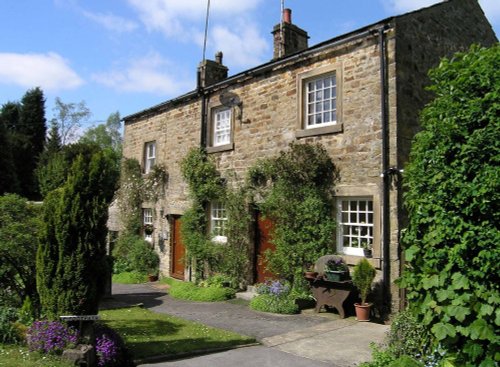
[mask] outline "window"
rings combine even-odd
[[[145,145],[144,166],[144,171],[145,173],[149,173],[151,171],[155,164],[156,154],[156,142],[152,141],[154,142],[147,142]]]
[[[230,144],[231,140],[231,108],[222,108],[214,110],[212,120],[213,128],[212,145],[215,147]]]
[[[144,236],[145,240],[152,242],[153,219],[153,209],[149,208],[144,208],[143,211],[143,218]]]
[[[226,209],[224,204],[220,202],[212,202],[210,210],[210,228],[213,242],[226,243],[227,241],[226,231],[227,215]]]
[[[298,113],[297,118],[298,121],[297,126],[296,137],[299,138],[342,132],[343,128],[342,121],[342,65],[339,63],[312,69],[297,76],[297,88],[299,95],[297,109]]]
[[[306,129],[332,125],[336,124],[337,120],[337,95],[336,74],[334,73],[326,76],[322,76],[318,78],[307,81],[305,87],[305,96],[306,98],[304,112],[305,113],[304,120]]]
[[[337,239],[338,247],[345,255],[352,255],[363,256],[363,247],[366,246],[372,247],[374,240],[374,219],[373,200],[370,198],[338,198],[337,203],[337,214],[338,230]]]

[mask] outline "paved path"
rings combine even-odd
[[[370,342],[382,342],[387,326],[371,323],[359,323],[352,318],[344,319],[326,318],[312,313],[297,315],[277,315],[253,311],[244,305],[221,302],[191,302],[173,299],[167,294],[165,289],[158,288],[154,283],[134,285],[113,285],[113,298],[105,302],[107,306],[142,303],[145,307],[159,313],[165,313],[256,338],[263,346],[241,348],[225,352],[185,359],[179,361],[140,365],[157,367],[166,366],[180,367],[199,366],[236,366],[240,367],[261,366],[273,366],[350,367],[370,359],[371,353],[369,346]]]

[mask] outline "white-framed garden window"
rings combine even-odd
[[[309,129],[334,125],[337,123],[337,80],[336,73],[334,72],[305,81],[304,100],[304,128]]]
[[[213,201],[210,206],[210,230],[212,238],[212,241],[220,243],[226,243],[227,241],[226,226],[228,218],[227,217],[227,213],[225,205],[221,202],[217,201]]]
[[[232,112],[232,109],[229,107],[223,107],[219,108],[213,109],[212,114],[212,146],[216,147],[226,145],[231,143]]]
[[[363,246],[373,247],[374,239],[374,206],[372,197],[339,197],[337,200],[337,239],[338,249],[343,253],[347,255],[363,256]]]
[[[143,208],[143,227],[145,228],[144,233],[144,238],[145,240],[150,242],[153,240],[152,233],[148,233],[146,229],[147,227],[151,227],[152,229],[153,223],[153,209],[151,208]]]
[[[151,171],[155,164],[156,158],[156,141],[152,141],[150,142],[145,143],[144,152],[144,173],[148,173]]]

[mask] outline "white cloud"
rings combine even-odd
[[[138,28],[138,24],[134,22],[118,16],[111,14],[93,13],[86,11],[82,11],[83,15],[89,19],[103,26],[109,30],[121,33],[129,32],[133,31]]]
[[[0,83],[7,84],[12,84],[28,88],[38,86],[47,91],[70,90],[81,86],[84,82],[75,71],[70,68],[67,61],[56,53],[50,52],[46,54],[28,54],[0,53]]]
[[[246,67],[261,63],[264,55],[268,48],[269,37],[264,38],[259,32],[259,28],[251,18],[257,15],[253,12],[263,0],[219,0],[211,2],[209,28],[209,37],[207,46],[209,50],[222,50],[225,56],[228,67]],[[129,4],[137,11],[141,20],[149,31],[161,32],[165,37],[185,42],[191,42],[201,46],[203,42],[206,8],[206,1],[202,0],[128,0]]]
[[[183,92],[193,87],[192,83],[186,81],[180,80],[173,76],[165,73],[165,70],[171,69],[169,62],[156,53],[152,53],[142,58],[130,62],[128,66],[122,69],[117,69],[104,73],[99,73],[92,76],[93,80],[99,83],[112,88],[118,91],[133,92],[144,92],[170,96]]]
[[[149,31],[159,31],[168,37],[179,37],[192,40],[189,29],[195,26],[199,28],[203,28],[206,11],[206,1],[200,0],[151,0],[147,1],[139,0],[128,0],[129,4],[138,11],[139,17]],[[244,14],[255,9],[262,0],[220,0],[211,2],[210,13],[212,21],[214,17],[227,17],[229,22],[231,17]]]
[[[213,42],[217,50],[222,50],[226,59],[232,64],[242,67],[247,67],[259,64],[266,53],[268,49],[268,44],[257,32],[258,27],[247,23],[242,25],[241,23],[230,28],[225,26],[215,26],[212,32]]]

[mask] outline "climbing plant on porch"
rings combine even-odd
[[[322,144],[304,144],[292,143],[287,150],[282,151],[275,157],[262,160],[258,162],[249,170],[248,183],[252,190],[259,210],[267,217],[274,221],[273,242],[276,247],[275,251],[269,251],[265,254],[270,270],[275,274],[290,281],[294,285],[301,282],[304,263],[313,263],[321,256],[329,252],[333,252],[333,246],[335,229],[333,197],[333,191],[335,183],[338,179],[338,172]]]

